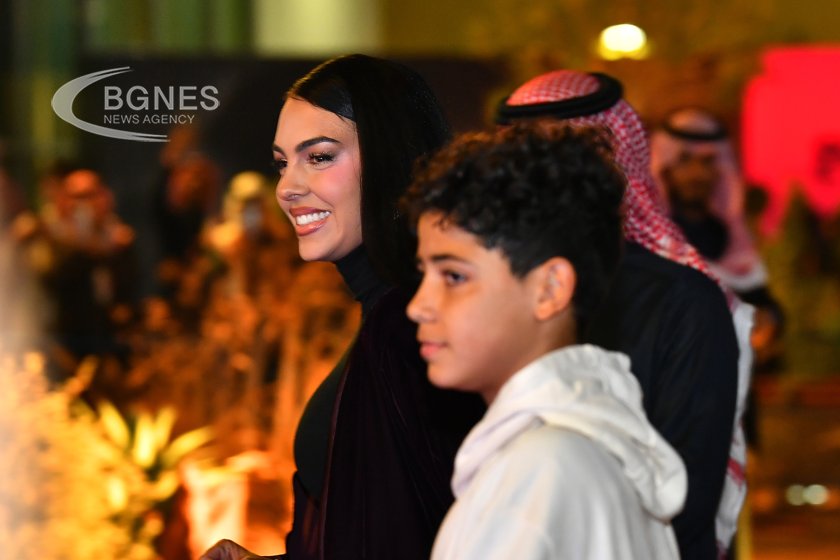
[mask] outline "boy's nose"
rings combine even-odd
[[[407,316],[413,321],[417,323],[425,323],[431,321],[433,317],[432,309],[428,304],[428,298],[425,296],[424,289],[425,282],[422,282],[414,296],[409,303],[406,310]]]

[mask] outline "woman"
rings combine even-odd
[[[452,500],[449,483],[455,450],[484,410],[477,398],[435,389],[428,383],[415,341],[415,329],[404,314],[415,276],[414,243],[404,219],[397,211],[397,201],[409,184],[414,160],[437,149],[450,137],[447,124],[431,89],[416,73],[397,63],[356,54],[329,60],[308,74],[289,90],[278,121],[274,147],[275,164],[280,174],[276,192],[280,205],[295,227],[302,259],[334,261],[362,309],[362,325],[352,347],[312,397],[301,418],[295,442],[295,507],[293,528],[287,538],[287,558],[412,559],[428,558],[437,529]],[[239,559],[251,553],[225,540],[205,553],[208,560]]]

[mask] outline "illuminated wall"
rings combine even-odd
[[[254,14],[253,23],[254,49],[259,55],[312,56],[318,57],[353,52],[376,52],[383,48],[382,40],[380,0],[285,0],[281,2],[274,0],[254,0],[252,7]]]

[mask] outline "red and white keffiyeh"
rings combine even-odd
[[[613,106],[596,113],[568,119],[571,124],[605,127],[611,132],[616,161],[624,172],[629,184],[624,199],[625,214],[624,233],[626,238],[667,259],[699,270],[720,284],[695,248],[688,243],[679,229],[668,217],[666,207],[650,171],[650,153],[647,137],[641,121],[633,108],[623,99],[619,99]],[[741,302],[727,287],[721,286],[733,315],[739,350],[737,406],[730,457],[724,489],[716,520],[716,531],[720,555],[724,556],[736,530],[738,516],[746,494],[745,472],[746,446],[741,421],[746,404],[752,360],[749,334],[752,327],[753,307]],[[596,76],[572,70],[557,70],[535,77],[515,90],[505,102],[505,106],[521,106],[562,101],[591,94],[599,89],[600,83]]]

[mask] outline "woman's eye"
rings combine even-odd
[[[271,161],[271,166],[281,177],[283,173],[287,166],[287,161],[280,159],[275,159]]]
[[[313,153],[309,155],[309,162],[316,165],[328,163],[333,162],[334,158],[333,154],[327,153]]]

